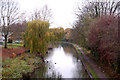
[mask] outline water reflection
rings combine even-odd
[[[80,60],[75,53],[74,49],[68,46],[63,46],[63,47],[59,45],[59,47],[55,48],[51,51],[49,51],[48,57],[45,58],[45,62],[46,62],[44,66],[42,67],[45,67],[37,70],[36,70],[32,77],[34,78],[38,77],[37,78],[39,77],[40,78],[51,78],[49,77],[54,78],[87,78],[88,76],[84,69]]]

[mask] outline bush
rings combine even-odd
[[[118,19],[117,17],[112,15],[107,15],[109,16],[103,16],[97,19],[92,26],[90,33],[88,37],[88,43],[90,48],[94,51],[99,52],[94,54],[98,54],[101,60],[105,61],[109,63],[111,63],[116,62],[119,49],[118,38]]]
[[[13,58],[11,59],[9,58],[4,61],[3,62],[2,74],[2,78],[22,78],[23,73],[24,74],[27,74],[29,72],[33,72],[34,68],[39,67],[37,66],[41,66],[39,64],[41,63],[41,59],[38,57],[37,57],[34,55],[32,55],[30,54],[25,56]]]

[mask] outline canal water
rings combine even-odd
[[[45,57],[45,62],[41,67],[41,68],[36,70],[32,75],[31,78],[89,78],[88,73],[87,75],[87,71],[86,73],[84,67],[82,64],[80,59],[77,55],[76,50],[75,52],[74,48],[71,47],[66,45],[64,45],[62,44],[57,46],[51,50],[49,50],[46,59]]]

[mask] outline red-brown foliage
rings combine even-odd
[[[109,16],[103,16],[97,19],[93,25],[92,26],[90,33],[88,37],[88,39],[89,43],[88,41],[89,47],[90,47],[94,50],[96,50],[99,52],[95,54],[99,54],[100,55],[100,59],[108,62],[111,63],[117,59],[117,57],[119,49],[118,46],[119,48],[118,39],[118,19],[117,17],[112,15],[107,15]]]

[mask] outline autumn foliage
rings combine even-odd
[[[46,50],[48,42],[48,38],[49,34],[48,32],[49,28],[49,23],[44,21],[39,20],[36,20],[28,22],[27,29],[25,33],[24,34],[24,41],[25,45],[29,50],[30,48],[30,53],[36,53],[37,52],[44,53]]]
[[[24,37],[24,41],[25,47],[29,49],[30,51],[30,53],[38,53],[38,52],[43,54],[44,56],[44,54],[47,49],[49,44],[53,43],[53,42],[62,40],[64,36],[64,29],[62,28],[55,28],[49,29],[49,22],[47,22],[43,20],[44,21],[40,20],[34,20],[29,22],[28,22],[26,31],[25,32],[23,35]]]
[[[50,42],[61,41],[64,37],[65,33],[64,35],[64,30],[61,26],[61,28],[53,28],[49,29],[50,37]]]
[[[90,31],[90,33],[88,37],[88,41],[89,47],[90,47],[92,51],[97,52],[93,54],[96,55],[97,55],[97,58],[98,56],[100,60],[110,63],[117,62],[116,60],[117,60],[118,51],[120,51],[119,49],[120,47],[118,43],[118,19],[117,17],[112,15],[107,15],[109,16],[103,16],[99,18],[94,22]]]

